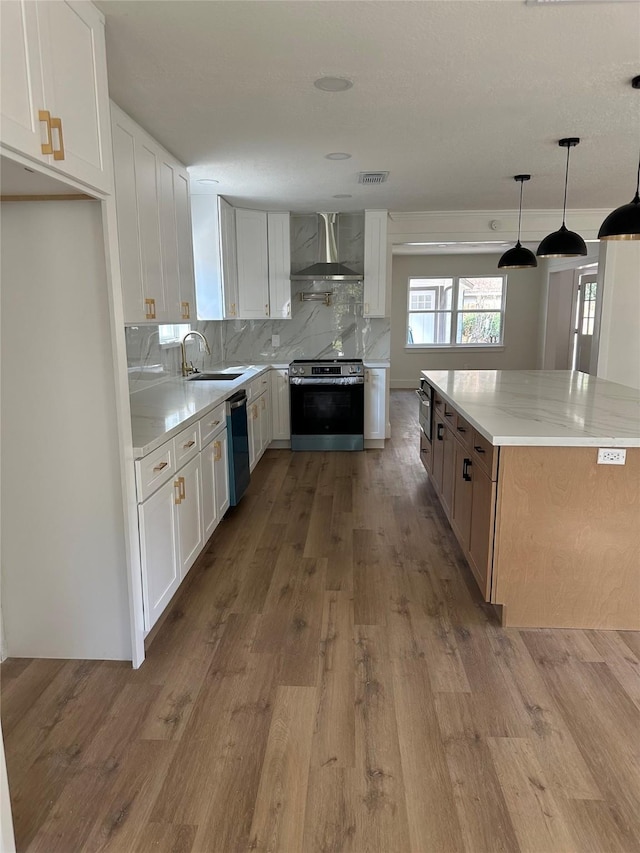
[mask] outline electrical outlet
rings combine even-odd
[[[280,335],[278,334],[272,334],[271,339],[272,347],[276,348],[280,346]]]
[[[599,448],[597,462],[598,464],[617,465],[624,465],[626,460],[626,449],[603,448]]]

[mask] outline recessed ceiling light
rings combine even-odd
[[[325,158],[331,160],[344,160],[349,159],[353,156],[351,154],[343,152],[333,152],[326,155],[325,154]]]
[[[350,194],[337,194],[332,197],[334,198],[350,198],[353,196]]]
[[[219,182],[218,180],[212,179],[199,179],[196,181],[200,184],[205,185],[209,185],[218,184]]]
[[[347,90],[353,86],[353,82],[347,78],[327,76],[314,80],[314,86],[322,91],[333,92],[339,92]]]

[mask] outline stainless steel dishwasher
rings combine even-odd
[[[247,398],[245,390],[240,390],[232,395],[226,402],[226,416],[228,436],[228,450],[230,505],[234,506],[238,504],[250,481],[248,432],[247,417]]]

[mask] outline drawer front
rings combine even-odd
[[[470,424],[458,413],[456,413],[455,422],[455,429],[457,437],[465,447],[471,449],[473,440],[473,435],[474,431]]]
[[[223,403],[214,409],[199,421],[200,427],[200,445],[203,449],[215,435],[226,426],[226,419],[225,404]]]
[[[443,421],[451,430],[455,429],[457,414],[456,410],[447,402],[443,401],[442,407]]]
[[[169,441],[142,459],[135,461],[136,483],[137,501],[140,503],[144,501],[169,479],[177,471],[173,441]]]
[[[180,468],[200,451],[200,437],[199,422],[184,430],[173,439],[176,465],[176,470]]]
[[[498,457],[497,448],[490,443],[487,439],[475,430],[472,430],[472,444],[474,461],[490,476],[491,480],[497,480],[497,461]]]
[[[267,371],[250,382],[247,392],[248,399],[254,400],[269,388],[269,373]]]
[[[437,390],[434,389],[433,399],[433,403],[434,409],[438,414],[443,415],[444,407],[444,400]]]

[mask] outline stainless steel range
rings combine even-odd
[[[291,450],[343,450],[348,451],[364,449],[364,367],[361,359],[345,359],[313,360],[302,359],[291,362],[289,369],[291,423]]]

